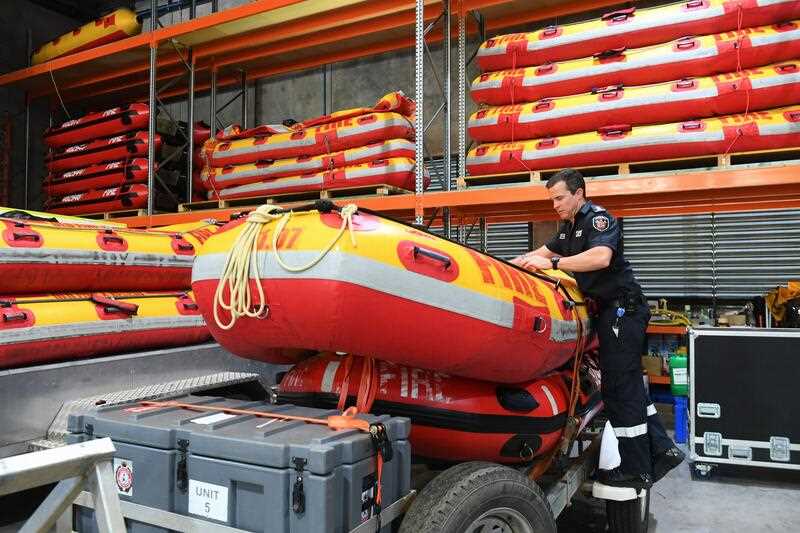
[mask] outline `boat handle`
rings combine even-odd
[[[15,313],[6,311],[2,313],[3,318],[3,322],[22,321],[27,320],[27,313],[23,311]]]
[[[631,17],[635,15],[636,7],[620,10],[609,13],[604,14],[601,16],[601,20],[606,21],[619,22],[624,21]]]
[[[420,255],[424,256],[436,261],[443,262],[445,270],[451,267],[451,262],[450,258],[441,254],[422,248],[418,246],[414,246],[413,251],[413,255],[415,259]]]
[[[546,329],[546,322],[541,316],[537,316],[534,320],[533,327],[534,332],[539,333],[543,333]]]
[[[190,242],[186,241],[182,234],[175,234],[171,236],[174,240],[178,249],[183,251],[194,250],[194,246]]]
[[[13,231],[13,240],[17,241],[18,240],[24,240],[36,242],[40,241],[40,236],[35,233],[26,233]]]
[[[120,301],[104,296],[101,294],[91,294],[91,301],[96,304],[101,305],[105,313],[113,313],[118,312],[130,315],[137,315],[139,306],[136,304]]]
[[[558,34],[559,30],[558,26],[547,26],[542,32],[542,37],[551,37]]]
[[[110,243],[124,244],[125,240],[121,237],[113,235],[103,235],[102,238],[103,242],[107,244]]]

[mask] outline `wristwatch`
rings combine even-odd
[[[560,260],[560,257],[558,256],[553,256],[551,259],[552,268],[556,270],[560,269],[559,268],[558,264]]]

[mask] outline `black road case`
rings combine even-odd
[[[800,386],[800,330],[748,328],[698,328],[690,331],[690,400],[689,404],[691,457],[695,462],[695,473],[703,477],[710,472],[710,464],[725,464],[784,469],[800,470],[800,403],[797,396]]]

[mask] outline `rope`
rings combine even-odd
[[[237,237],[227,257],[214,297],[213,315],[217,326],[224,330],[231,329],[239,317],[244,316],[255,318],[260,317],[266,317],[268,310],[265,300],[265,295],[260,280],[260,275],[257,261],[253,261],[257,248],[259,236],[264,225],[282,216],[273,213],[281,208],[276,205],[262,205],[248,216],[244,229]],[[249,284],[249,275],[251,268],[251,262],[256,287],[258,294],[258,305],[255,310],[251,310],[252,296]],[[223,323],[218,315],[220,307],[230,313],[230,319],[229,323]],[[227,285],[229,290],[228,303],[224,298],[224,290]]]
[[[737,69],[736,71],[742,84],[746,77],[749,82],[749,77],[742,76],[741,50],[744,37],[742,32],[743,20],[743,9],[741,3],[738,5],[737,20],[737,34],[736,49]],[[735,138],[729,144],[724,152],[723,156],[727,156],[731,151],[740,138],[744,136],[742,127],[738,127]],[[749,115],[750,105],[751,89],[747,88],[745,93],[746,97],[746,105],[743,117],[745,125]]]
[[[266,318],[269,312],[257,262],[255,258],[258,248],[259,237],[264,226],[276,220],[278,223],[272,239],[272,250],[279,265],[288,272],[297,273],[310,269],[320,262],[336,244],[348,229],[352,245],[356,246],[355,234],[352,225],[352,217],[357,211],[356,204],[349,204],[341,208],[342,223],[337,234],[315,259],[304,265],[296,266],[289,265],[283,260],[278,251],[279,240],[284,229],[293,216],[293,211],[284,212],[278,205],[262,205],[248,216],[244,229],[235,240],[227,257],[214,297],[213,315],[217,326],[224,330],[230,330],[240,317]],[[253,299],[249,281],[251,269],[258,295],[257,306],[253,307]],[[224,324],[219,315],[220,308],[230,313],[230,321]],[[228,290],[228,298],[226,303],[225,296],[226,286]]]
[[[314,259],[305,265],[299,266],[291,266],[285,263],[279,254],[277,245],[282,232],[292,215],[291,211],[285,214],[279,222],[272,241],[273,252],[278,263],[286,271],[294,273],[302,272],[311,268],[318,264],[336,244],[348,229],[350,238],[353,247],[357,246],[355,235],[352,225],[352,217],[357,211],[357,206],[354,204],[349,204],[341,208],[340,215],[342,219],[342,223],[336,236],[322,252]]]

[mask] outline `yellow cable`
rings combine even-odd
[[[307,270],[319,263],[336,244],[348,228],[352,244],[356,246],[355,236],[352,225],[352,218],[358,208],[353,204],[349,204],[341,209],[342,223],[337,234],[328,246],[313,260],[306,265],[298,266],[287,265],[278,253],[278,242],[282,232],[294,213],[290,211],[281,215],[274,213],[282,208],[275,205],[262,205],[248,216],[245,226],[234,242],[227,256],[214,297],[213,315],[217,326],[225,330],[231,329],[239,317],[266,318],[269,312],[261,279],[256,256],[259,236],[264,226],[274,221],[279,220],[272,242],[272,250],[279,265],[286,271],[295,273]],[[253,300],[249,282],[252,265],[253,278],[258,294],[258,306],[251,310]],[[229,311],[231,317],[229,323],[223,323],[219,316],[219,308]],[[229,292],[228,301],[225,301],[224,294],[226,286]],[[309,211],[302,214],[317,213],[319,211]]]

